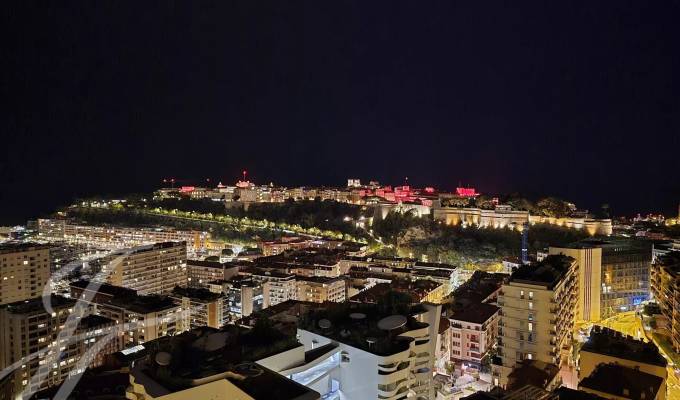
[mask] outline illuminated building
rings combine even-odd
[[[298,291],[296,276],[293,274],[274,271],[262,271],[258,270],[250,272],[250,273],[255,281],[261,282],[263,289],[264,304],[271,306],[290,300],[296,300]]]
[[[360,179],[348,179],[347,182],[347,187],[361,187],[361,184]]]
[[[125,398],[140,400],[171,400],[194,399],[231,400],[259,400],[266,399],[289,400],[320,400],[319,393],[313,389],[328,381],[310,382],[309,388],[300,383],[285,377],[297,371],[311,370],[306,376],[311,376],[314,366],[325,360],[324,354],[305,354],[304,347],[294,339],[273,331],[267,332],[269,337],[265,338],[252,331],[231,325],[219,331],[204,328],[190,331],[178,336],[161,338],[150,345],[150,350],[142,353],[134,362],[130,372],[130,383],[126,390]],[[196,363],[176,362],[175,357],[185,360],[193,359]]]
[[[341,278],[315,277],[305,277],[297,276],[297,300],[320,303],[327,302],[342,302],[346,300],[345,280]]]
[[[111,226],[105,226],[83,225],[60,219],[38,219],[39,238],[47,240],[65,241],[69,243],[85,244],[112,250],[132,247],[162,242],[186,242],[188,249],[193,253],[205,251],[207,249],[210,236],[207,232],[190,230],[180,230],[166,227],[162,228],[146,228]]]
[[[0,306],[0,330],[4,333],[0,339],[0,368],[7,368],[17,363],[14,373],[14,382],[13,393],[18,396],[23,390],[27,389],[33,392],[56,385],[78,370],[88,366],[97,366],[101,364],[103,355],[120,350],[115,341],[108,343],[100,349],[93,359],[83,365],[77,365],[80,358],[102,338],[117,328],[113,320],[97,316],[86,316],[70,319],[76,301],[62,297],[51,295],[52,314],[46,311],[41,297]],[[62,329],[73,329],[73,333],[59,338]],[[37,355],[29,360],[29,355]]]
[[[103,259],[102,273],[105,274],[107,283],[132,289],[143,295],[148,294],[161,294],[168,293],[173,290],[175,286],[187,286],[186,247],[185,242],[164,242],[115,252]]]
[[[596,235],[603,236],[610,236],[613,232],[613,227],[611,219],[606,218],[602,219],[583,217],[565,217],[561,218],[553,217],[537,216],[531,215],[529,219],[530,224],[543,223],[560,226],[573,229],[584,230],[592,236]]]
[[[467,197],[460,197],[451,203],[452,196],[447,194],[441,194],[438,200],[434,201],[432,210],[433,218],[448,225],[475,226],[497,228],[512,228],[520,230],[526,221],[531,224],[544,223],[575,229],[587,231],[591,236],[596,235],[608,236],[612,234],[613,228],[611,219],[598,219],[585,216],[574,216],[561,218],[532,215],[527,211],[513,209],[509,205],[496,204],[494,209],[484,209],[473,207],[469,207]]]
[[[667,330],[670,331],[670,340],[676,352],[680,352],[680,252],[672,252],[664,256],[659,257],[653,265],[651,271],[651,285],[653,297],[659,305],[662,314],[667,321]]]
[[[634,309],[650,298],[650,268],[652,255],[651,246],[645,241],[627,239],[609,238],[605,240],[591,239],[582,241],[563,247],[550,247],[549,254],[564,254],[577,260],[579,267],[579,294],[578,309],[576,315],[576,322],[595,322],[609,317],[617,313]]]
[[[432,293],[432,298],[437,299],[447,295],[458,285],[459,270],[454,266],[449,264],[424,262],[409,258],[345,256],[340,262],[340,270],[349,275],[352,280],[352,284],[349,288],[350,297],[356,294],[354,288],[367,289],[376,284],[384,282],[388,283],[396,279],[413,281],[430,280],[441,284],[436,293]],[[439,299],[430,301],[438,303]]]
[[[433,206],[433,218],[437,221],[441,221],[448,225],[478,226],[482,227],[503,228],[513,228],[518,230],[522,229],[523,224],[530,220],[528,211],[514,210],[508,206],[498,205],[492,210],[469,207],[459,207],[443,206],[440,200],[436,200]]]
[[[420,304],[401,314],[384,313],[377,305],[339,304],[323,309],[313,310],[298,328],[298,336],[307,351],[315,350],[328,354],[328,361],[319,372],[322,385],[313,387],[323,395],[336,390],[341,394],[340,399],[399,399],[414,398],[435,400],[433,373],[435,365],[436,341],[439,330],[441,306]],[[292,379],[299,382],[306,374],[293,374]]]
[[[477,303],[461,309],[454,310],[448,317],[450,323],[451,337],[451,358],[461,361],[471,362],[478,366],[481,366],[481,360],[493,346],[496,342],[497,333],[498,327],[499,307],[492,304],[484,303]]]
[[[513,370],[524,360],[536,360],[559,368],[565,364],[571,365],[572,353],[572,334],[578,296],[578,263],[574,259],[561,255],[551,255],[539,263],[524,265],[514,271],[507,283],[503,285],[497,302],[501,309],[498,333],[498,353],[492,364],[493,385],[505,387]]]
[[[269,296],[265,297],[265,287],[269,288],[269,283],[256,281],[250,276],[237,275],[228,280],[220,280],[208,283],[209,289],[215,293],[223,293],[225,296],[225,304],[226,316],[231,320],[241,319],[261,310],[269,306]]]
[[[9,243],[0,245],[0,304],[6,304],[37,297],[41,295],[44,287],[50,279],[50,246],[27,243],[18,244]]]
[[[228,316],[225,312],[225,303],[227,300],[222,293],[216,293],[204,288],[190,288],[177,287],[168,295],[182,308],[182,327],[185,329],[192,329],[198,327],[206,326],[214,328],[220,328],[227,322]]]
[[[423,200],[413,200],[415,201],[401,202],[381,202],[376,205],[374,218],[383,219],[391,212],[395,212],[403,214],[409,213],[417,217],[420,217],[431,214],[431,202],[428,206]]]
[[[189,287],[208,287],[208,283],[212,281],[230,278],[238,273],[238,266],[214,261],[204,261],[187,259],[187,281]]]

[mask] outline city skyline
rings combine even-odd
[[[572,399],[680,400],[680,67],[680,1],[628,2],[609,0],[596,2],[334,1],[263,2],[89,1],[46,3],[17,0],[3,4],[0,92],[5,100],[0,117],[0,400],[387,400]]]

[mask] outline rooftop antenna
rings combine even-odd
[[[247,170],[243,170],[242,172],[243,176],[243,181],[246,182]]]

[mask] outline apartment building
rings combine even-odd
[[[207,288],[209,282],[220,280],[227,280],[236,275],[239,269],[236,265],[214,261],[190,260],[187,260],[187,276],[188,286],[197,288],[202,287]]]
[[[135,290],[141,295],[154,294],[165,294],[171,292],[175,286],[187,286],[187,267],[186,244],[182,242],[164,242],[118,251],[104,258],[102,265],[102,272],[107,283]]]
[[[484,358],[490,349],[492,349],[496,342],[498,327],[498,321],[500,310],[496,305],[484,303],[473,304],[468,307],[454,310],[448,318],[449,319],[451,334],[451,358],[458,361],[462,361],[475,366],[480,367],[482,358]]]
[[[650,297],[650,268],[652,257],[652,248],[649,242],[640,240],[615,238],[591,239],[578,242],[562,247],[550,247],[549,254],[563,254],[576,259],[579,266],[579,298],[576,318],[578,322],[596,322],[619,313],[635,309]]]
[[[208,285],[210,292],[225,294],[225,307],[226,317],[230,320],[237,320],[248,316],[269,306],[269,298],[264,295],[265,290],[264,287],[270,284],[266,281],[263,282],[255,280],[250,276],[237,275],[228,280],[211,281]]]
[[[652,266],[651,273],[651,285],[653,297],[659,305],[662,314],[667,321],[667,330],[670,334],[670,340],[676,352],[680,350],[680,252],[671,252],[666,255],[659,257]]]
[[[138,295],[136,291],[104,283],[96,283],[91,286],[89,281],[81,280],[70,284],[71,297],[85,301],[89,298],[89,302],[92,313],[106,317],[113,320],[122,327],[117,339],[121,348],[128,348],[165,335],[178,333],[187,329],[185,322],[189,309],[184,309],[171,298],[155,295]]]
[[[215,328],[221,328],[227,321],[228,316],[225,312],[225,307],[226,297],[221,293],[215,293],[205,288],[190,288],[176,287],[168,296],[174,300],[176,304],[181,306],[183,319],[182,326],[186,329],[191,329],[204,326]]]
[[[342,302],[346,300],[345,280],[341,278],[315,277],[308,277],[296,276],[297,286],[297,300],[320,303],[327,302]]]
[[[202,231],[173,229],[169,227],[157,228],[122,227],[118,226],[84,225],[75,223],[71,221],[62,219],[38,219],[38,231],[39,237],[45,240],[56,240],[71,243],[87,244],[107,249],[119,249],[139,246],[169,241],[176,242],[185,242],[189,251],[193,253],[201,252],[207,249],[210,236],[208,232]]]
[[[115,322],[107,318],[95,316],[71,317],[77,301],[52,294],[50,301],[52,312],[48,313],[44,306],[42,297],[21,301],[0,306],[0,331],[4,332],[0,340],[0,369],[10,368],[14,370],[13,386],[12,391],[16,397],[25,390],[32,393],[58,384],[71,375],[82,371],[88,366],[99,366],[104,355],[120,350],[115,341],[106,343],[98,349],[93,358],[85,359],[84,363],[79,363],[80,359],[103,338],[112,333],[116,329]],[[71,334],[60,335],[63,329],[72,330]]]
[[[0,245],[0,304],[6,304],[39,297],[50,278],[50,246],[30,243],[7,243]]]
[[[562,255],[550,255],[538,263],[522,266],[513,272],[507,283],[503,285],[497,302],[501,309],[499,323],[498,356],[493,360],[492,373],[495,385],[507,386],[508,378],[514,368],[524,360],[534,360],[560,367],[566,363],[571,364],[572,344],[572,335],[578,295],[578,264],[575,259]]]
[[[583,345],[579,353],[579,360],[578,377],[580,381],[592,375],[600,365],[615,364],[638,370],[644,373],[654,375],[662,379],[662,392],[666,393],[666,381],[668,372],[666,359],[661,354],[657,346],[653,343],[635,339],[608,328],[596,326],[592,329],[589,339]]]
[[[296,300],[298,292],[296,275],[292,274],[275,271],[254,270],[247,273],[257,282],[261,282],[263,289],[263,302],[269,306],[272,306],[290,300]]]
[[[320,382],[313,388],[323,395],[338,393],[340,399],[404,399],[408,398],[435,399],[433,373],[435,366],[436,340],[439,330],[441,306],[425,304],[409,309],[401,308],[406,314],[391,314],[396,309],[385,311],[374,305],[341,304],[334,306],[313,310],[298,328],[298,337],[308,352],[326,353],[327,362],[322,364],[316,372]],[[291,379],[302,382],[309,373],[292,371]],[[290,372],[280,372],[286,375]]]
[[[293,338],[268,330],[266,337],[231,324],[218,331],[209,328],[196,329],[177,336],[160,338],[150,347],[157,350],[142,353],[134,362],[130,372],[130,380],[125,393],[125,398],[141,400],[208,399],[217,400],[255,400],[266,399],[289,400],[320,400],[320,394],[312,388],[321,382],[308,382],[310,388],[292,379],[287,379],[285,374],[295,370],[308,371],[307,377],[313,376],[315,369],[324,359],[324,354],[306,354],[302,345]],[[194,360],[194,363],[172,362],[174,357]],[[175,379],[178,375],[186,379]]]

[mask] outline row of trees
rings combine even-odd
[[[534,202],[518,195],[512,195],[499,199],[501,203],[509,205],[516,210],[528,211],[535,215],[540,215],[548,217],[565,217],[570,215],[574,211],[574,206],[570,203],[555,197],[546,197]],[[484,209],[494,209],[496,204],[493,197],[486,195],[481,195],[475,198],[467,197],[454,197],[442,199],[442,205],[450,207],[474,207]]]
[[[359,238],[366,237],[365,231],[356,228],[353,222],[361,218],[361,208],[355,205],[333,201],[310,200],[298,201],[288,200],[282,203],[255,203],[245,207],[226,208],[222,202],[217,202],[207,199],[200,200],[188,199],[164,199],[144,204],[149,208],[161,210],[176,210],[182,212],[192,212],[200,214],[209,214],[216,218],[222,216],[236,220],[267,221],[271,223],[283,225],[295,225],[305,229],[317,229],[321,231],[333,231]]]

